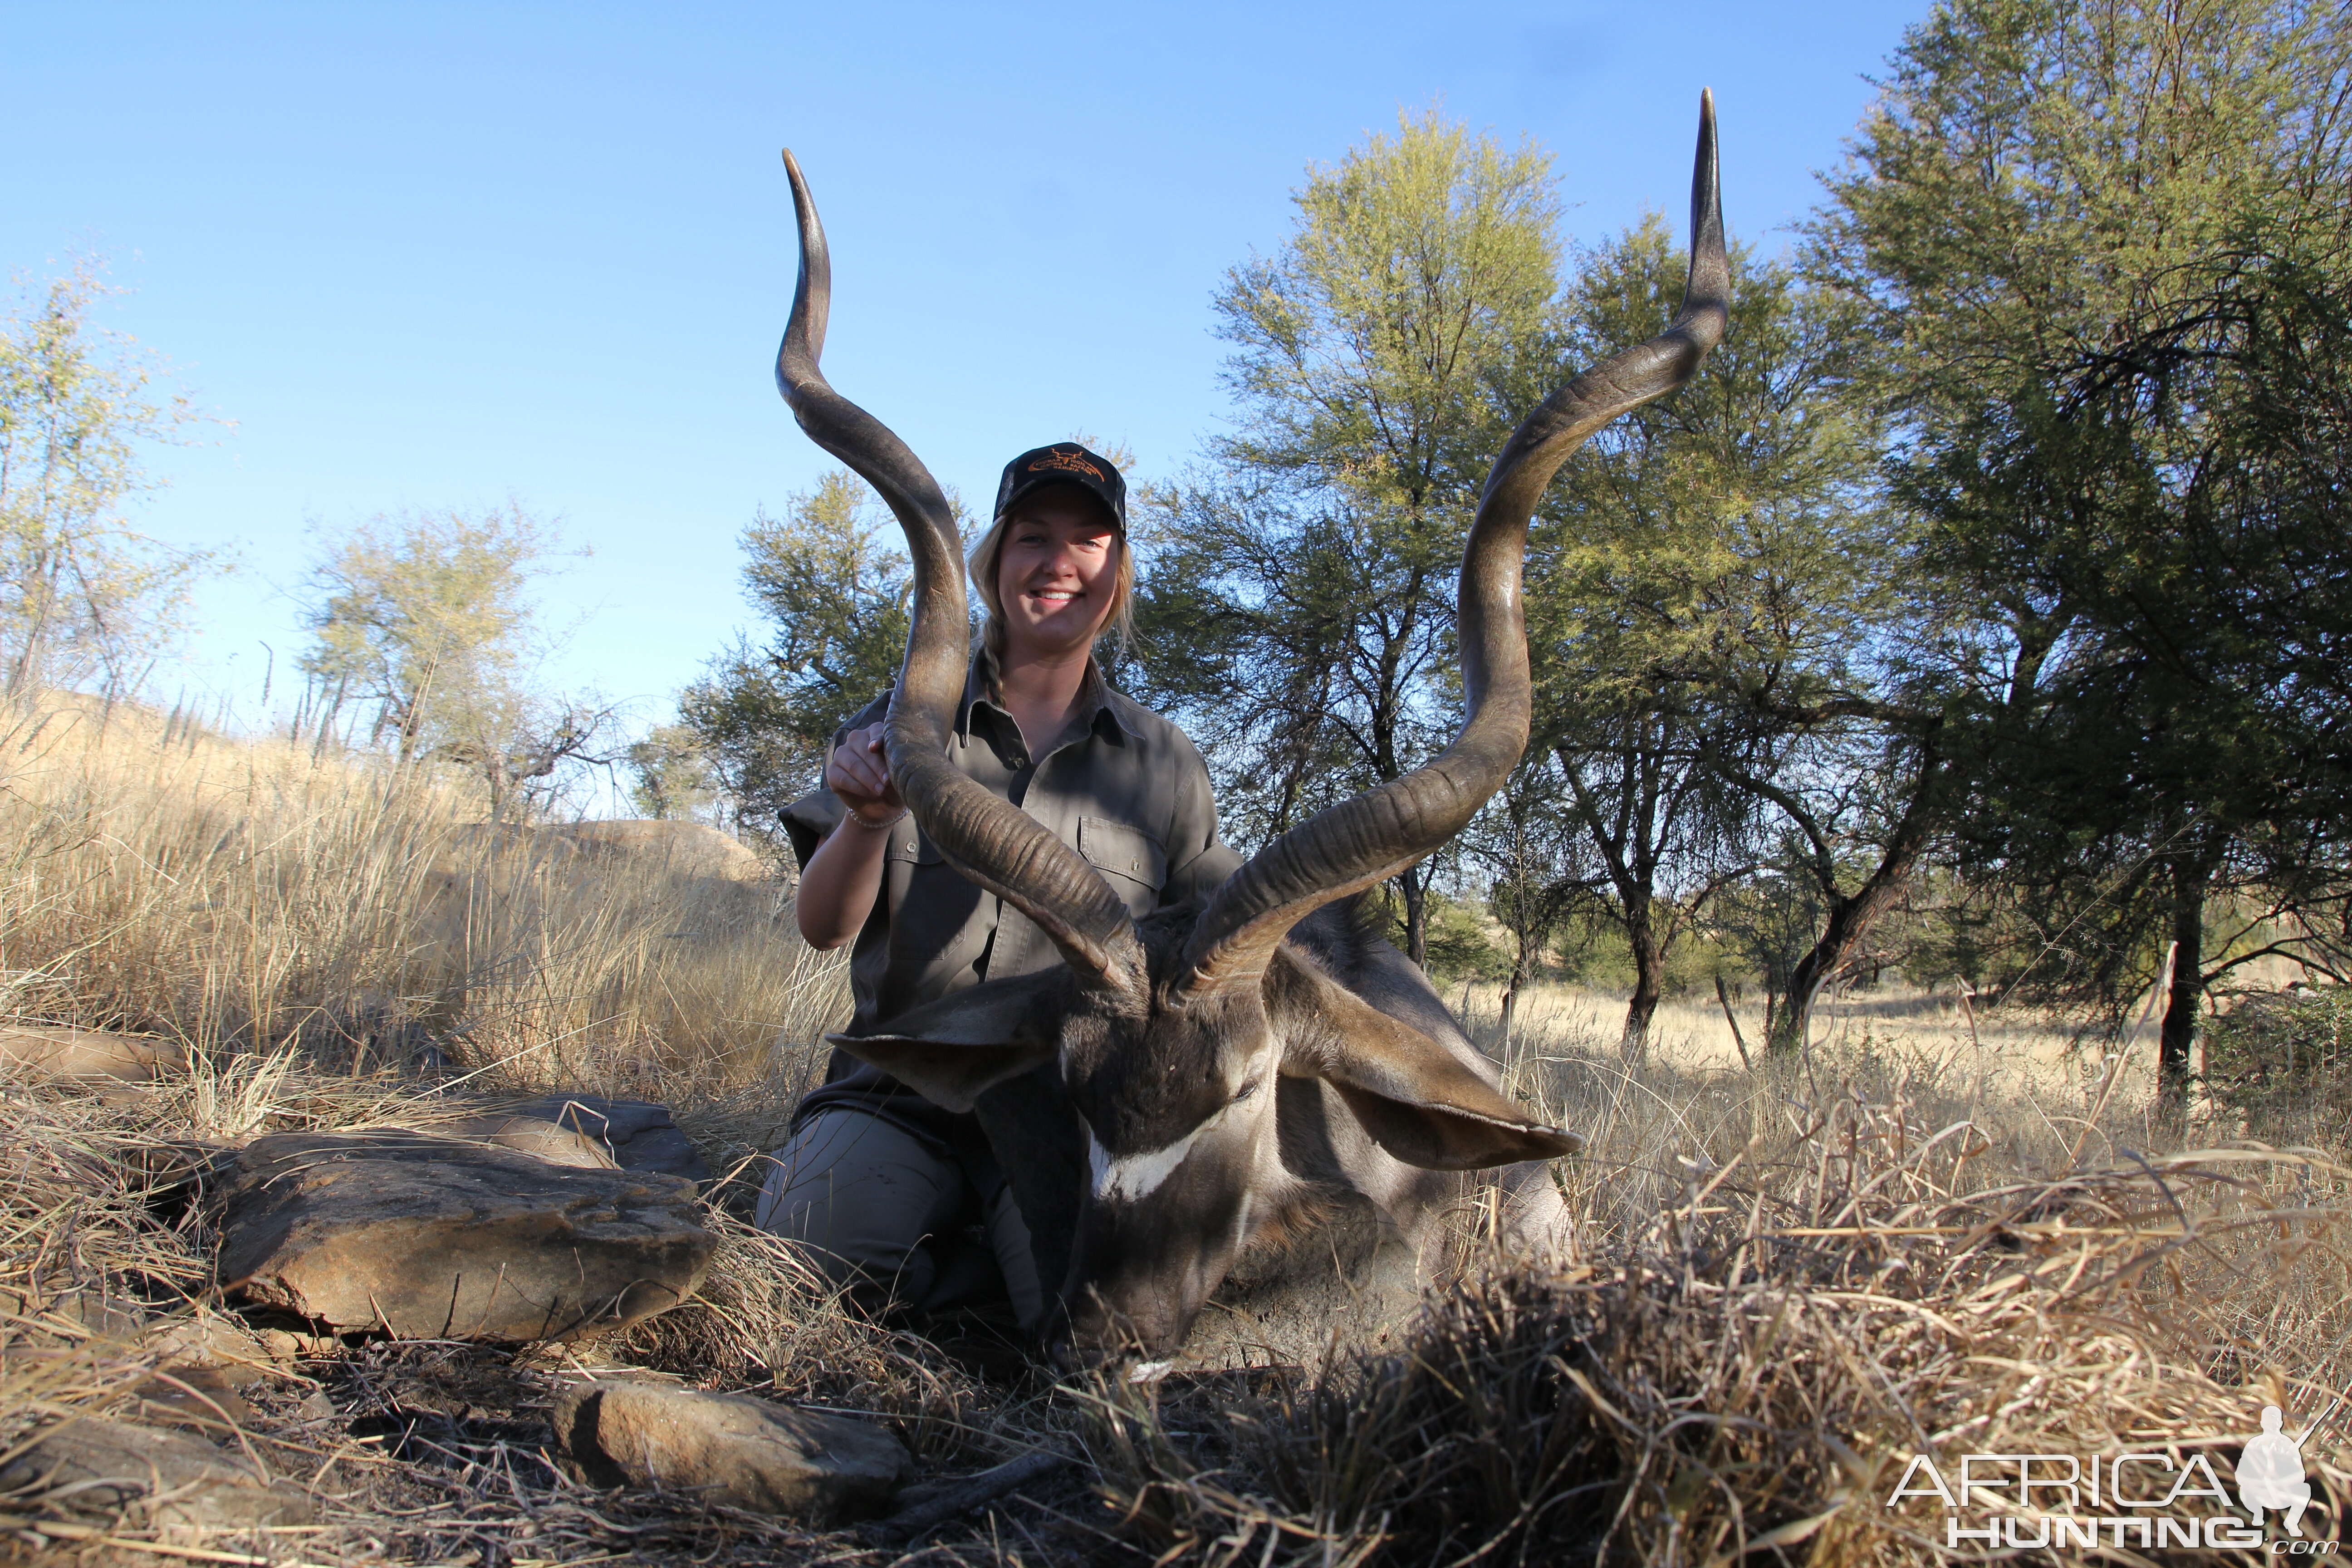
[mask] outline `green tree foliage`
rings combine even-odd
[[[741,635],[680,698],[681,722],[710,762],[745,830],[772,836],[781,810],[819,783],[830,737],[845,719],[892,688],[910,627],[910,570],[897,541],[897,527],[856,474],[843,468],[822,475],[814,490],[789,497],[781,518],[760,512],[741,537],[744,589],[767,623],[764,644]]]
[[[303,621],[312,638],[299,663],[310,682],[309,721],[331,727],[345,706],[357,705],[369,727],[370,742],[388,746],[402,764],[432,761],[454,764],[481,777],[496,817],[544,794],[561,764],[588,756],[612,713],[591,698],[551,696],[535,679],[547,646],[538,626],[531,585],[551,569],[558,544],[551,529],[512,505],[483,511],[382,515],[327,538],[309,576]]]
[[[1970,875],[2009,884],[2050,940],[2033,956],[2035,983],[2122,1003],[2178,951],[2160,1054],[2167,1084],[2181,1087],[2199,1006],[2233,944],[2210,941],[2208,920],[2257,889],[2310,909],[2341,881],[2342,663],[2341,341],[2347,303],[2341,221],[2352,33],[2338,8],[2291,0],[2132,0],[2095,5],[1960,0],[1912,31],[1814,235],[1816,268],[1862,310],[1882,348],[1879,395],[1904,424],[1897,483],[1926,527],[1917,560],[1962,607],[1942,628],[1953,693],[1971,700],[1982,771],[1965,846]]]
[[[1605,428],[1561,473],[1532,541],[1528,603],[1538,690],[1534,749],[1551,753],[1561,809],[1583,835],[1632,958],[1633,989],[1622,1035],[1628,1056],[1641,1055],[1675,948],[1722,889],[1755,869],[1760,818],[1785,809],[1860,831],[1850,798],[1832,804],[1798,780],[1836,776],[1825,755],[1885,742],[1874,698],[1887,676],[1871,647],[1904,607],[1874,488],[1876,430],[1851,396],[1856,342],[1849,307],[1737,250],[1729,331],[1690,386]],[[1679,302],[1687,262],[1655,217],[1589,254],[1567,296],[1551,362],[1585,363],[1663,330]],[[1769,778],[1781,793],[1771,804],[1753,786]]]
[[[154,484],[142,465],[143,447],[173,440],[195,416],[184,395],[152,393],[156,370],[135,354],[132,342],[90,324],[87,312],[104,288],[87,264],[53,281],[0,318],[0,684],[11,697],[34,687],[101,680],[111,691],[133,689],[155,653],[169,641],[193,581],[208,563],[204,554],[165,549],[131,529],[124,508]]]
[[[1502,371],[1542,339],[1558,284],[1557,202],[1548,157],[1528,143],[1509,149],[1431,113],[1402,119],[1395,136],[1373,136],[1333,166],[1310,168],[1286,244],[1230,271],[1214,302],[1239,427],[1215,445],[1211,470],[1155,497],[1149,525],[1153,552],[1139,620],[1152,653],[1146,695],[1176,710],[1215,763],[1223,809],[1244,840],[1275,833],[1333,801],[1414,767],[1451,732],[1447,643],[1460,550],[1487,468],[1517,418],[1496,385]],[[1424,873],[1401,877],[1407,952],[1425,957]]]

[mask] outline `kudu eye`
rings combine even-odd
[[[1244,1083],[1233,1096],[1232,1103],[1237,1104],[1247,1100],[1256,1093],[1264,1079],[1257,1078],[1253,1078]]]

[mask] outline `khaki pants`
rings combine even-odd
[[[1024,1327],[1035,1324],[1045,1306],[1025,1226],[1008,1185],[999,1181],[992,1193],[980,1193],[960,1163],[912,1133],[872,1115],[845,1107],[814,1114],[775,1155],[755,1213],[760,1227],[799,1243],[829,1279],[880,1309],[940,1310],[1003,1293]],[[977,1226],[984,1240],[967,1235]]]

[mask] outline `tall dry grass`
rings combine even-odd
[[[811,1040],[846,1009],[840,967],[799,942],[778,883],[747,883],[646,856],[588,850],[546,833],[484,826],[478,799],[447,780],[314,744],[223,739],[136,709],[62,698],[0,713],[0,1015],[171,1035],[203,1051],[299,1051],[309,1059],[361,1072],[411,1066],[427,1051],[504,1082],[614,1092],[723,1090],[771,1080],[776,1042]]]

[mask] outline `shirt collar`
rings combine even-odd
[[[1124,737],[1140,737],[1140,732],[1113,700],[1118,695],[1104,679],[1096,659],[1089,658],[1083,679],[1073,730],[1082,723],[1086,731],[1122,744]],[[968,670],[966,689],[957,714],[956,728],[960,739],[970,741],[971,713],[975,706],[984,706],[1012,726],[1012,717],[993,695],[997,686],[995,654],[983,644],[976,651]]]

